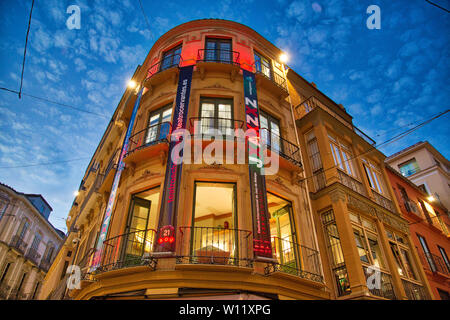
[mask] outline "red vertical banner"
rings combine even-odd
[[[270,234],[270,216],[268,210],[265,177],[263,174],[264,166],[264,162],[260,142],[260,128],[259,113],[256,90],[255,74],[243,69],[244,85],[244,99],[248,141],[248,148],[249,156],[248,160],[249,166],[249,172],[250,192],[252,208],[253,228],[253,249],[255,258],[273,258]]]

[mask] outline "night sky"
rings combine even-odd
[[[196,19],[219,18],[239,22],[252,28],[288,54],[290,58],[288,65],[307,80],[316,83],[318,88],[336,102],[344,105],[358,127],[380,143],[449,108],[450,32],[450,14],[422,0],[358,1],[262,1],[252,0],[230,1],[142,1],[150,26],[146,22],[138,0],[110,1],[36,0],[31,23],[24,76],[22,100],[10,92],[0,91],[0,181],[21,192],[42,194],[54,209],[49,220],[58,228],[66,232],[65,219],[90,159],[137,65],[143,62],[152,45],[161,35],[177,25]],[[0,87],[19,90],[23,56],[31,0],[0,1]],[[382,152],[388,156],[419,141],[427,140],[446,157],[450,157],[448,113],[400,140],[381,148]],[[381,29],[369,30],[366,25],[368,5],[378,5],[381,11]],[[81,29],[68,30],[66,22],[70,15],[65,11],[69,5],[78,5],[81,10]],[[93,112],[86,113],[33,98],[29,94]],[[450,1],[436,0],[437,4],[450,9]]]

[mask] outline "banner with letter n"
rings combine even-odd
[[[98,239],[93,258],[91,262],[91,267],[90,272],[95,270],[100,265],[103,251],[103,244],[105,240],[107,235],[111,217],[112,212],[115,203],[118,187],[120,181],[121,175],[125,166],[123,159],[126,154],[128,150],[129,140],[134,124],[137,112],[138,111],[144,87],[142,87],[139,92],[135,103],[132,112],[130,120],[124,140],[118,163],[118,166],[114,178],[106,210],[104,216]]]
[[[154,252],[164,254],[166,253],[171,254],[175,252],[175,230],[177,215],[181,175],[182,171],[183,149],[178,153],[174,152],[174,149],[184,145],[183,136],[178,133],[177,130],[186,129],[187,117],[193,70],[194,66],[180,67],[179,79],[177,91],[176,102],[173,117],[172,133],[168,153],[163,193]]]
[[[254,73],[248,71],[243,68],[245,110],[247,130],[248,154],[250,191],[252,212],[253,228],[253,249],[256,260],[259,258],[273,259],[270,233],[270,216],[268,210],[265,175],[263,175],[264,165],[263,154],[260,142],[260,126],[255,77]]]

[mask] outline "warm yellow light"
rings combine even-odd
[[[431,195],[430,197],[429,195],[428,199],[427,197],[428,201],[433,202],[435,201],[435,197]]]
[[[74,191],[74,193],[73,193],[76,198],[79,194],[79,191]]]
[[[286,63],[288,60],[289,59],[287,54],[286,53],[282,53],[279,57],[280,62],[282,63]]]
[[[137,85],[135,81],[133,80],[129,80],[127,86],[128,84],[128,87],[132,89],[136,88]]]

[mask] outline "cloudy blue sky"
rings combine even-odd
[[[24,96],[20,101],[16,95],[0,90],[0,181],[26,193],[41,193],[54,208],[50,221],[57,227],[66,231],[65,220],[73,199],[73,193],[78,187],[88,163],[125,88],[126,82],[158,37],[176,25],[195,19],[206,18],[221,18],[236,21],[251,27],[290,55],[289,66],[337,102],[344,105],[356,124],[379,143],[449,107],[450,33],[450,15],[422,0],[369,0],[326,0],[272,1],[250,0],[142,1],[150,23],[150,29],[145,22],[137,0],[110,1],[106,0],[36,0],[30,32],[23,88],[23,93],[46,98],[103,115],[97,116]],[[0,87],[19,90],[22,59],[31,0],[0,1]],[[448,114],[403,139],[380,149],[388,155],[421,140],[429,140],[445,157],[450,158]],[[370,30],[366,28],[367,8],[372,3],[381,8],[381,30]],[[74,4],[81,7],[81,30],[70,30],[66,27],[67,7]],[[35,166],[29,165],[67,160],[71,162]],[[449,1],[435,0],[438,4],[449,8]]]

